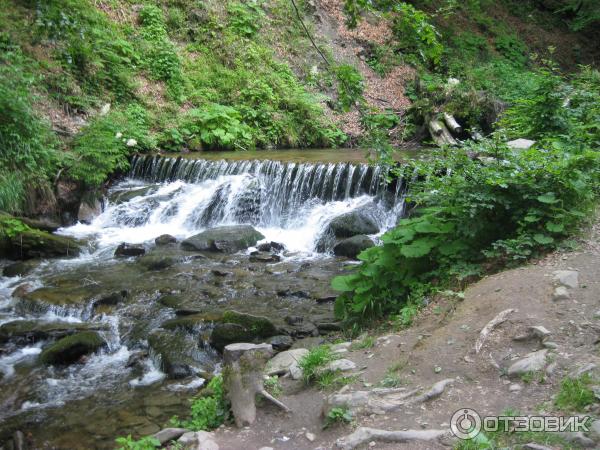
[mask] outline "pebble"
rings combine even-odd
[[[522,386],[518,384],[514,383],[516,384],[511,384],[509,387],[509,391],[512,392],[517,392],[522,390]]]
[[[315,434],[308,432],[305,435],[306,439],[307,439],[311,442],[313,442],[316,438]]]
[[[554,301],[565,300],[570,298],[570,294],[566,287],[562,286],[556,287],[553,293],[553,299]]]

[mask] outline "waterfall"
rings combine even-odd
[[[100,249],[123,242],[147,242],[164,233],[185,237],[214,226],[240,224],[252,224],[269,239],[283,243],[292,251],[314,253],[316,241],[329,222],[336,216],[361,208],[379,225],[382,232],[394,225],[403,211],[405,186],[402,181],[383,184],[385,168],[365,164],[337,163],[302,163],[265,160],[245,160],[235,161],[176,158],[150,155],[133,156],[129,177],[112,187],[106,210],[89,225],[78,224],[65,232],[78,237],[96,237]]]

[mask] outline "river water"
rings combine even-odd
[[[0,445],[17,429],[26,433],[34,445],[55,448],[113,448],[114,436],[131,434],[139,436],[155,432],[175,414],[186,414],[189,399],[212,373],[219,372],[220,356],[208,343],[211,321],[191,327],[166,327],[169,320],[193,314],[209,314],[230,309],[266,316],[282,330],[296,339],[324,333],[324,325],[334,322],[331,302],[324,301],[336,296],[328,286],[332,277],[347,270],[348,260],[317,251],[319,239],[333,217],[360,209],[380,227],[374,238],[392,226],[404,212],[404,183],[381,184],[382,168],[369,166],[345,155],[344,162],[315,157],[316,161],[288,161],[271,154],[272,159],[257,158],[241,159],[160,157],[146,156],[134,157],[129,175],[110,188],[102,212],[92,222],[61,229],[59,233],[87,240],[88,248],[78,258],[36,262],[33,271],[22,277],[0,278],[0,326],[19,321],[33,321],[36,327],[58,324],[62,329],[89,327],[99,333],[107,343],[104,349],[69,366],[45,366],[37,360],[43,348],[53,340],[47,336],[0,342]],[[280,263],[251,262],[250,249],[233,255],[189,253],[176,246],[155,247],[154,238],[167,233],[181,240],[213,226],[251,224],[267,238],[285,246]],[[114,258],[115,247],[123,242],[145,245],[147,255],[140,258]],[[169,265],[159,270],[149,270],[147,263],[149,257],[169,259]],[[170,357],[186,368],[184,377],[166,369]],[[289,316],[304,319],[290,326]],[[101,299],[116,298],[120,301],[108,302]]]

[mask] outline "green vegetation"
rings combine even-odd
[[[414,38],[412,47],[395,47],[420,70],[420,81],[410,93],[414,103],[409,113],[415,130],[441,111],[449,112],[474,129],[492,129],[493,133],[486,139],[467,142],[462,149],[445,148],[436,152],[425,162],[411,162],[399,167],[394,164],[384,125],[375,123],[370,126],[370,143],[379,152],[380,160],[392,166],[392,173],[401,178],[411,179],[409,216],[382,236],[383,246],[370,248],[359,255],[362,264],[350,275],[334,278],[332,286],[343,293],[337,300],[335,310],[337,317],[355,326],[389,316],[400,327],[410,326],[425,297],[446,287],[458,287],[490,271],[517,264],[561,246],[571,245],[569,239],[591,216],[597,199],[600,163],[597,147],[600,141],[599,110],[600,73],[592,68],[582,67],[577,74],[565,75],[549,60],[530,59],[527,46],[500,21],[491,20],[486,13],[485,2],[470,2],[461,6],[450,2],[442,9],[440,2],[423,2],[422,7],[430,11],[434,3],[439,7],[430,16],[418,14],[414,8],[391,2],[347,1],[347,11],[356,18],[361,8],[375,8],[391,17],[396,25],[407,17],[402,36]],[[484,31],[454,30],[450,19],[468,12]],[[513,151],[506,144],[507,140],[521,137],[536,139],[536,145],[529,150]],[[418,28],[431,38],[421,40],[408,27],[422,21],[439,24],[439,34],[423,25]],[[498,101],[507,102],[508,107],[496,123]],[[417,46],[418,41],[430,43],[433,57]],[[407,57],[416,54],[423,56],[421,62]],[[402,45],[396,35],[389,45]],[[458,77],[459,82],[448,81],[449,77]]]
[[[278,376],[270,376],[264,380],[264,385],[266,390],[272,395],[276,398],[280,396],[283,392],[281,384]]]
[[[181,420],[176,417],[172,418],[171,422],[175,426],[186,428],[194,431],[209,430],[216,428],[225,422],[229,416],[229,404],[225,396],[223,384],[223,377],[220,375],[214,377],[207,386],[201,393],[199,397],[191,401],[191,411],[190,418],[186,420]]]
[[[332,352],[329,345],[321,345],[311,349],[308,354],[303,357],[299,362],[299,366],[303,372],[303,379],[306,384],[313,384],[317,386],[321,389],[338,389],[348,384],[354,383],[358,377],[354,375],[344,376],[340,370],[332,370],[326,369],[327,364],[336,359],[338,359],[338,355]]]
[[[324,428],[328,428],[337,425],[344,425],[353,423],[354,418],[351,412],[348,408],[335,407],[330,410],[327,415],[325,419],[325,423]]]
[[[128,157],[134,152],[165,150],[251,149],[257,147],[316,147],[341,145],[346,137],[323,113],[321,104],[326,98],[304,84],[303,77],[308,78],[309,67],[297,67],[295,71],[275,51],[291,52],[306,48],[306,37],[298,31],[291,4],[285,0],[240,2],[236,0],[196,2],[192,0],[169,2],[146,0],[134,9],[128,0],[105,1],[101,8],[89,0],[48,1],[42,2],[9,0],[0,13],[0,121],[0,209],[11,212],[22,212],[29,194],[36,190],[52,190],[54,184],[62,180],[75,181],[87,188],[98,188],[112,175],[128,169]],[[339,77],[345,79],[357,75],[342,66]],[[353,81],[347,84],[349,100],[358,86]],[[44,117],[52,117],[51,125]]]
[[[161,447],[160,441],[157,439],[150,436],[144,437],[138,440],[134,440],[130,434],[126,437],[120,437],[115,440],[118,446],[118,450],[152,450]]]
[[[576,379],[567,377],[562,381],[560,389],[556,397],[555,402],[556,407],[563,411],[567,411],[582,412],[586,406],[593,404],[596,400],[595,395],[591,388],[594,380],[592,378],[589,374],[585,374]]]

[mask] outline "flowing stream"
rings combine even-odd
[[[371,235],[373,239],[395,224],[404,211],[404,182],[382,185],[382,168],[356,163],[282,162],[271,160],[214,160],[151,156],[133,158],[129,176],[110,187],[102,212],[89,223],[61,229],[59,233],[88,241],[88,249],[77,258],[34,262],[32,271],[23,277],[0,277],[0,445],[17,429],[28,433],[36,446],[46,442],[53,448],[112,448],[115,435],[145,435],[157,431],[173,414],[184,414],[188,409],[186,399],[202,385],[205,378],[219,370],[220,356],[209,344],[211,320],[188,326],[173,326],[173,320],[233,310],[269,317],[282,333],[297,339],[326,333],[333,322],[330,279],[345,270],[346,259],[333,256],[329,248],[318,247],[329,222],[342,214],[361,211],[380,229]],[[278,242],[286,248],[270,263],[252,261],[253,248],[234,254],[201,254],[183,251],[178,245],[156,246],[153,239],[167,233],[180,240],[209,228],[237,224],[252,225],[265,236],[265,242]],[[40,364],[39,355],[56,337],[84,330],[94,330],[107,342],[102,349],[68,366]],[[144,245],[147,254],[139,258],[114,258],[114,250],[121,242]],[[17,339],[2,337],[2,327],[10,324],[35,330]],[[157,260],[169,262],[157,270],[147,264]]]

